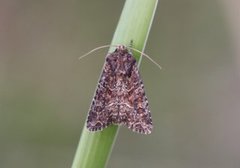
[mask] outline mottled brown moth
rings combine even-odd
[[[108,54],[106,58],[102,73],[100,77],[98,85],[93,99],[91,105],[88,115],[86,125],[89,131],[95,131],[102,130],[112,124],[119,125],[125,125],[130,129],[135,132],[146,134],[150,134],[153,127],[151,115],[147,98],[145,93],[144,88],[143,82],[140,76],[136,60],[128,49],[128,48],[122,45],[118,45],[114,52]],[[156,64],[150,57],[144,54],[146,56],[152,61]],[[102,48],[108,46],[103,46],[96,49]]]

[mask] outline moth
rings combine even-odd
[[[152,120],[148,102],[144,89],[144,85],[139,72],[137,62],[128,48],[123,45],[120,45],[116,47],[115,51],[107,55],[95,94],[91,104],[90,109],[88,114],[86,126],[89,131],[97,131],[102,130],[112,124],[118,125],[122,125],[126,126],[133,131],[144,134],[151,134],[153,127]]]

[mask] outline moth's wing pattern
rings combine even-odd
[[[146,134],[150,134],[153,128],[151,116],[146,95],[145,94],[143,83],[141,79],[135,58],[123,46],[119,46],[115,51],[107,56],[101,77],[93,100],[90,109],[87,120],[87,128],[91,131],[96,131],[101,130],[111,124],[126,125],[130,129],[135,132]]]
[[[141,78],[139,72],[138,67],[136,61],[133,65],[131,75],[128,80],[130,84],[132,87],[130,91],[129,92],[129,96],[128,101],[132,104],[133,108],[133,111],[130,111],[128,115],[128,120],[126,124],[128,128],[135,132],[146,134],[150,134],[152,130],[153,127],[152,122],[151,115],[147,98],[145,94],[144,86]]]
[[[106,59],[101,76],[100,77],[98,85],[88,114],[87,121],[87,126],[88,130],[92,131],[96,131],[101,130],[113,123],[111,122],[110,111],[106,108],[109,104],[111,102],[112,96],[111,91],[109,86],[112,81],[113,83],[114,77],[110,75],[113,75],[110,64]],[[107,58],[111,56],[111,54],[107,57]]]

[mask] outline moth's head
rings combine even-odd
[[[115,51],[115,52],[122,53],[128,53],[129,52],[127,47],[123,45],[119,45],[119,47],[118,45]]]

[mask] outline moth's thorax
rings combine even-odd
[[[130,75],[132,68],[136,61],[135,59],[125,46],[119,46],[114,52],[108,55],[106,60],[109,64],[111,66],[111,70],[118,76],[125,75],[123,76]]]

